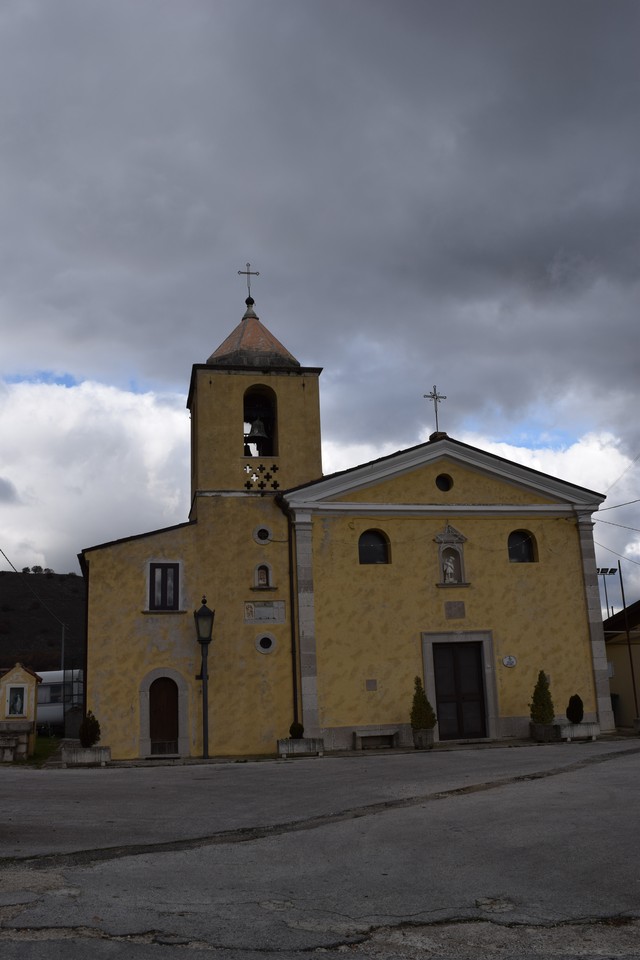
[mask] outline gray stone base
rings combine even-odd
[[[324,741],[320,738],[304,738],[293,738],[281,739],[277,741],[277,750],[279,757],[284,759],[296,756],[323,756],[324,752]]]
[[[61,750],[61,758],[63,765],[70,766],[83,765],[104,766],[111,761],[111,751],[110,747],[93,747],[85,748],[78,744],[64,744]]]
[[[560,738],[569,742],[572,740],[590,740],[595,741],[600,734],[600,727],[598,723],[592,722],[583,722],[579,724],[573,724],[567,723],[559,725],[560,729]]]

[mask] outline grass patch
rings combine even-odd
[[[25,760],[15,761],[20,764],[41,767],[56,752],[59,746],[60,742],[59,738],[52,736],[38,736],[36,739],[35,752]]]

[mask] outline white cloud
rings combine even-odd
[[[4,534],[2,548],[17,568],[39,564],[63,572],[77,569],[76,554],[84,547],[186,520],[188,511],[189,423],[183,395],[138,394],[90,382],[71,387],[27,382],[4,385],[0,410],[3,479],[15,489],[19,502],[0,503],[0,526]]]
[[[77,569],[77,553],[85,547],[186,521],[189,509],[189,421],[184,394],[136,393],[90,381],[71,387],[41,382],[0,383],[0,434],[2,441],[0,483],[0,524],[3,534],[2,548],[16,568],[37,564],[63,572]],[[562,448],[542,446],[532,449],[491,439],[479,433],[465,433],[456,439],[535,469],[602,493],[613,484],[605,508],[632,500],[637,490],[636,467],[622,449],[620,439],[609,433],[588,433]],[[640,536],[625,527],[640,527],[640,505],[600,512],[595,530],[598,564],[615,567],[618,555],[637,561],[640,550]],[[399,444],[343,443],[327,437],[323,443],[323,468],[326,475],[396,452]],[[640,566],[626,562],[624,574],[630,597],[640,592]],[[620,607],[614,583],[609,583],[610,600]]]

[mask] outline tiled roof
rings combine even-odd
[[[250,296],[246,301],[247,309],[240,323],[207,360],[207,365],[261,367],[269,366],[286,367],[300,367],[299,362],[270,332],[260,321],[253,309],[254,301]]]

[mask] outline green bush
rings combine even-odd
[[[434,711],[427,697],[420,677],[416,676],[414,682],[414,691],[410,719],[412,728],[416,730],[433,729],[437,723],[437,719]]]
[[[583,702],[581,698],[578,694],[575,694],[570,697],[566,712],[567,719],[573,724],[581,724],[584,714]]]
[[[532,702],[529,704],[531,720],[535,723],[548,724],[552,724],[554,719],[554,707],[546,674],[541,670],[538,675],[538,678],[533,693]]]
[[[100,739],[101,734],[100,725],[97,719],[90,710],[88,711],[79,728],[79,736],[82,747],[88,748],[94,746]]]
[[[302,739],[304,735],[304,729],[303,724],[295,720],[291,725],[289,729],[290,738],[295,739]]]

